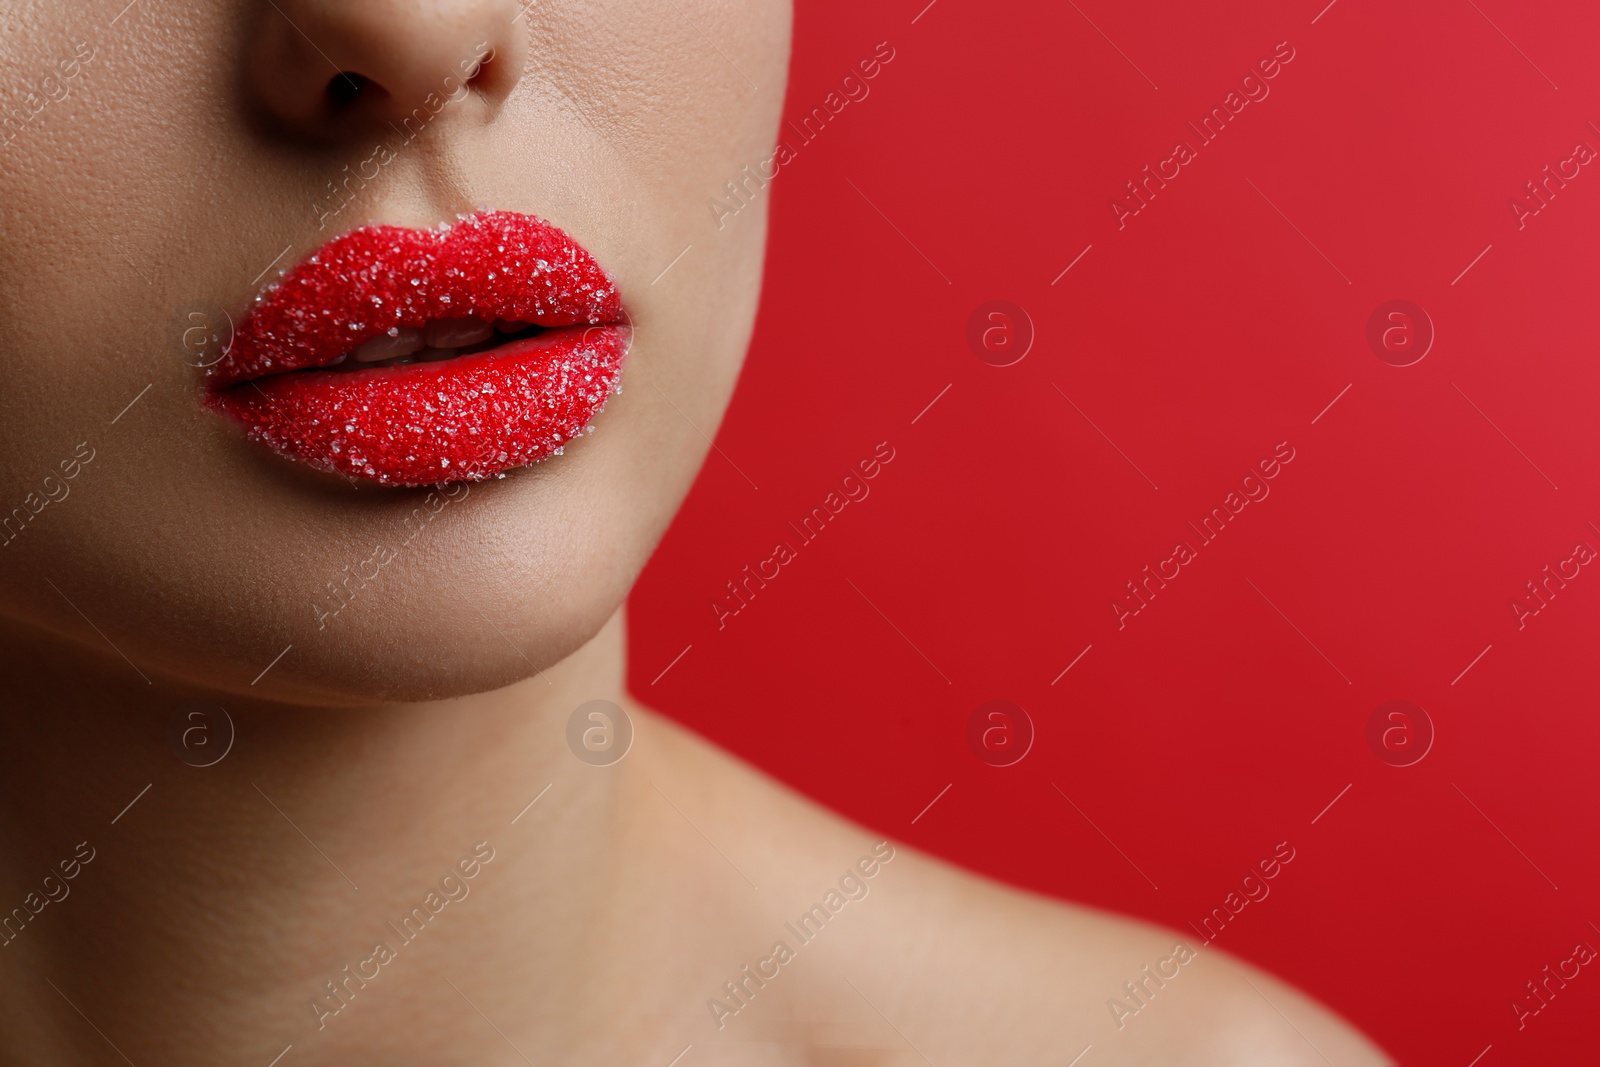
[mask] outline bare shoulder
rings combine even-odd
[[[1066,1065],[1086,1051],[1077,1067],[1111,1064],[1322,1065],[1361,1067],[1394,1062],[1349,1024],[1302,992],[1196,938],[1111,914],[1015,890],[867,833],[689,734],[657,720],[660,751],[709,798],[730,848],[778,883],[799,887],[779,908],[820,973],[842,977],[888,1037],[871,1062],[882,1067],[903,1063]],[[802,916],[814,896],[816,925],[828,931],[813,942]],[[836,1062],[821,1053],[807,1058],[815,1064]]]
[[[1082,1067],[1098,1064],[1371,1065],[1393,1062],[1349,1024],[1293,987],[1195,938],[1103,912],[1017,891],[900,847],[893,876],[882,887],[886,915],[864,957],[876,961],[885,988],[899,988],[894,1007],[945,1051],[951,1062],[1068,1063],[1087,1048]]]

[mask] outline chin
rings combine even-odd
[[[582,470],[551,471],[543,478],[536,469],[480,484],[454,483],[406,494],[407,517],[429,526],[408,544],[391,518],[377,535],[351,541],[363,547],[321,564],[314,573],[279,586],[283,619],[256,634],[252,646],[264,649],[227,689],[287,703],[347,706],[441,700],[503,688],[551,669],[590,641],[617,612],[661,531],[610,485],[600,491]],[[255,684],[249,682],[279,650],[292,643],[293,649]]]
[[[148,508],[132,535],[100,552],[80,555],[61,539],[35,541],[16,562],[50,577],[106,638],[86,629],[65,602],[49,603],[48,627],[100,661],[111,679],[143,690],[136,669],[177,700],[207,696],[305,706],[351,707],[441,700],[503,688],[551,669],[590,641],[617,612],[670,517],[672,498],[659,487],[692,478],[692,456],[667,465],[637,462],[622,435],[608,443],[603,430],[559,456],[500,478],[411,489],[334,487],[287,502],[270,469],[214,483],[167,482],[170,498]],[[85,529],[102,528],[126,509],[96,506],[80,514]],[[10,614],[35,617],[39,604],[22,603]],[[135,669],[104,644],[108,637]]]
[[[322,635],[312,627],[292,643],[279,634],[275,651],[264,635],[248,647],[270,650],[250,658],[243,648],[199,674],[176,655],[167,662],[167,688],[229,695],[249,700],[310,707],[359,707],[445,700],[505,688],[549,670],[593,639],[621,607],[622,597],[592,585],[574,587],[568,597],[555,590],[524,587],[515,600],[482,589],[473,604],[470,583],[454,589],[441,588],[442,575],[432,574],[417,583],[396,582],[393,591],[371,597],[364,616],[331,625]],[[359,602],[354,600],[344,614],[353,616]]]
[[[370,645],[347,640],[308,649],[289,671],[280,663],[267,677],[282,672],[270,688],[264,679],[255,689],[268,688],[258,695],[282,704],[324,708],[352,708],[442,701],[502,689],[533,678],[555,666],[595,637],[611,615],[597,610],[595,618],[567,624],[562,630],[530,640],[518,641],[516,650],[482,622],[445,632],[391,635],[377,654]]]

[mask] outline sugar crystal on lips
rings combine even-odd
[[[342,235],[294,268],[256,302],[226,359],[211,369],[213,404],[243,422],[250,437],[312,465],[390,484],[419,485],[450,479],[482,479],[555,453],[588,426],[617,385],[629,338],[615,287],[589,254],[558,229],[525,215],[485,211],[432,231],[374,225]]]

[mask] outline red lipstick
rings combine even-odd
[[[207,403],[242,423],[249,438],[313,467],[391,485],[414,486],[449,481],[486,479],[559,453],[599,412],[618,384],[630,337],[616,287],[590,254],[558,228],[529,215],[482,211],[437,229],[367,226],[339,236],[291,269],[261,296],[240,324],[225,354],[208,369]]]

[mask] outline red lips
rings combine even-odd
[[[246,315],[225,355],[208,372],[208,403],[244,424],[248,437],[308,465],[386,484],[415,485],[488,478],[555,454],[586,427],[617,387],[630,336],[615,286],[589,253],[557,228],[534,217],[505,212],[480,212],[433,231],[375,225],[345,233],[290,270]],[[500,327],[494,337],[465,347],[406,353],[424,329],[432,337],[486,333],[493,322]],[[373,367],[350,358],[355,350],[373,339],[362,358],[382,346],[427,361]]]

